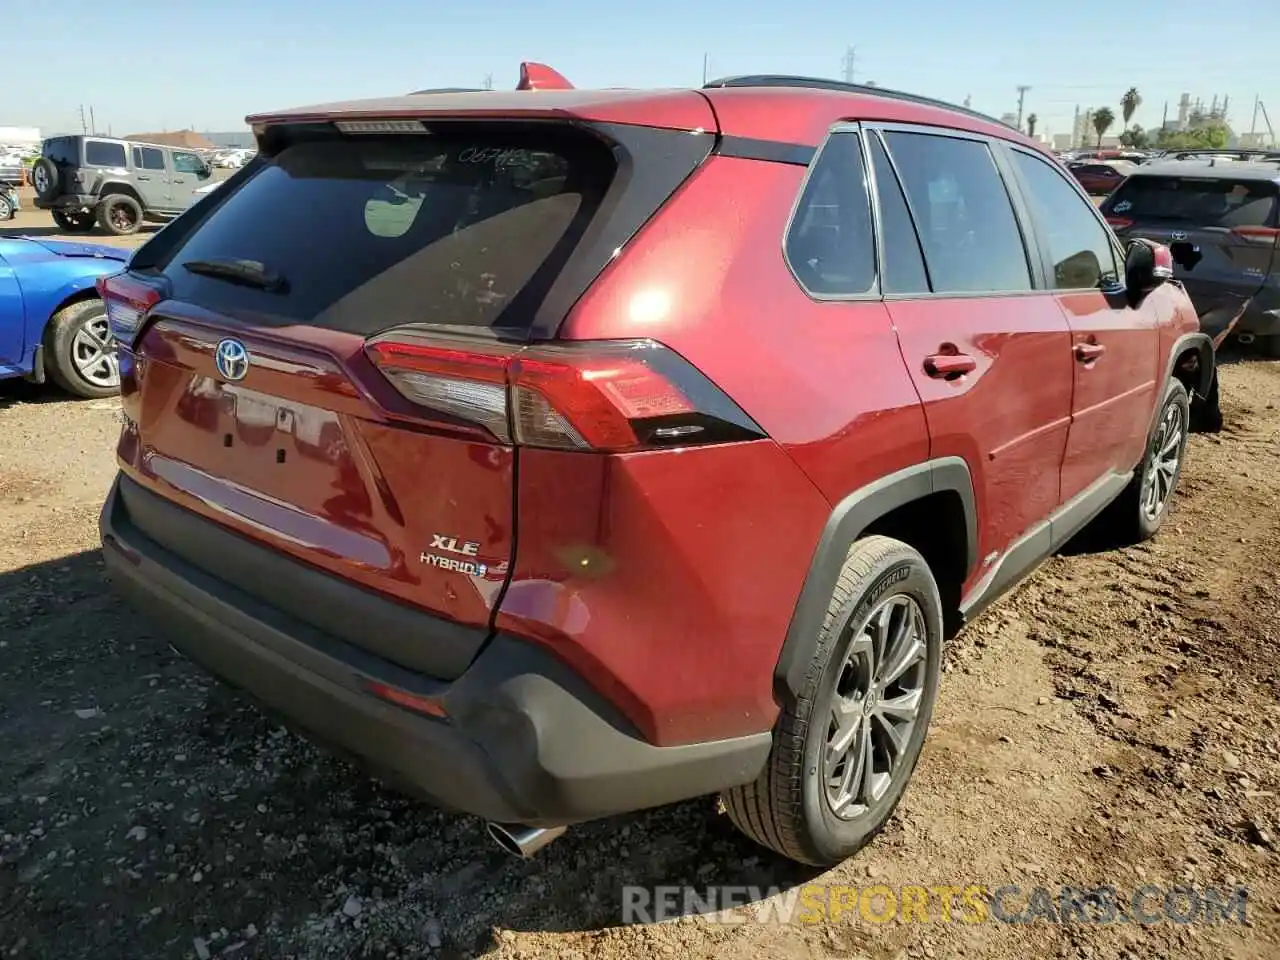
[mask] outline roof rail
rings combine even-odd
[[[1161,156],[1173,159],[1222,156],[1238,157],[1242,159],[1263,160],[1280,159],[1280,151],[1269,148],[1185,148],[1165,151]]]
[[[1013,129],[1017,129],[996,118],[968,108],[940,100],[906,92],[875,86],[851,83],[823,78],[816,78],[799,76],[762,74],[734,76],[718,79],[705,84],[703,89],[720,88],[779,87],[818,89],[894,99],[948,110]]]
[[[420,95],[443,94],[478,92],[484,92],[484,88],[450,87],[442,87],[440,88],[431,88],[413,91],[409,95],[413,96]]]

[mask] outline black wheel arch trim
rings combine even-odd
[[[874,523],[894,510],[936,493],[951,492],[959,497],[963,508],[966,530],[966,577],[977,564],[977,513],[972,479],[968,464],[960,457],[945,457],[911,466],[881,478],[847,496],[835,506],[818,541],[775,668],[774,681],[775,693],[780,698],[793,698],[799,695],[810,660],[817,645],[831,597],[850,547]]]
[[[1165,383],[1173,376],[1177,358],[1193,346],[1198,350],[1200,357],[1199,373],[1200,381],[1195,392],[1202,397],[1208,396],[1216,371],[1216,352],[1211,338],[1205,332],[1185,333],[1175,341],[1166,360]]]

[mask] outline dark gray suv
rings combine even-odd
[[[1122,185],[1102,204],[1102,211],[1122,239],[1145,238],[1170,246],[1175,263],[1175,278],[1184,285],[1200,317],[1202,329],[1219,341],[1232,334],[1244,344],[1255,342],[1264,356],[1280,357],[1280,159],[1243,161],[1218,156],[1182,160],[1156,161],[1136,167]]]
[[[51,138],[43,142],[42,155],[31,172],[37,208],[50,210],[57,225],[68,232],[87,233],[97,225],[113,235],[134,234],[144,221],[165,222],[186,210],[195,191],[212,177],[211,168],[197,152],[184,148],[81,135]]]

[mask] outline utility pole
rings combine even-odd
[[[1260,99],[1260,95],[1255,94],[1255,101],[1250,129],[1250,135],[1255,137],[1257,130],[1257,122]]]
[[[708,82],[709,60],[709,53],[704,53],[702,71],[702,85],[705,87]]]
[[[486,90],[492,90],[493,86],[493,82],[492,73],[487,73],[484,78],[483,87]]]
[[[1023,115],[1025,95],[1032,88],[1027,85],[1020,85],[1017,87],[1018,93],[1017,128],[1021,132],[1023,123]]]
[[[83,133],[87,135],[89,133],[84,107],[82,103],[79,108],[80,119]]]
[[[91,104],[90,109],[90,133],[94,135],[97,133],[96,122],[94,115],[94,110]]]
[[[842,59],[842,69],[845,82],[850,84],[854,83],[856,58],[856,47],[850,45]]]
[[[963,102],[963,106],[967,109],[971,109],[971,94],[967,94]]]

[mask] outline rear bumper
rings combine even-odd
[[[43,199],[37,196],[34,201],[35,206],[40,209],[50,210],[61,209],[78,210],[94,208],[98,202],[98,198],[92,195],[61,194],[50,199]]]
[[[1274,306],[1270,309],[1251,309],[1246,311],[1232,332],[1236,334],[1244,333],[1259,336],[1271,336],[1280,335],[1280,306]]]
[[[626,722],[576,675],[541,649],[512,637],[496,635],[459,679],[446,683],[407,670],[300,623],[179,558],[131,524],[119,487],[133,481],[118,477],[102,511],[100,526],[107,569],[118,591],[154,623],[174,646],[216,675],[247,692],[295,728],[439,806],[492,820],[542,826],[562,825],[661,805],[714,792],[755,779],[764,765],[772,742],[769,734],[673,747],[656,747],[640,739]],[[365,691],[370,681],[431,699],[445,715],[439,719],[394,705]],[[435,619],[423,613],[422,642],[430,644]]]

